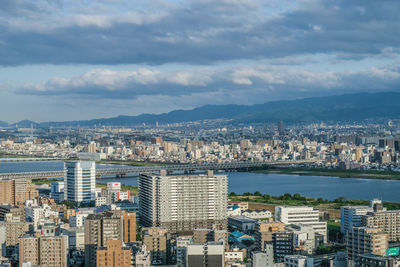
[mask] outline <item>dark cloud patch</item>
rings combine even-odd
[[[249,1],[221,0],[215,1],[193,0],[174,5],[159,5],[159,9],[136,9],[125,2],[106,11],[110,4],[99,7],[89,7],[80,12],[69,2],[66,10],[66,2],[51,5],[51,1],[40,1],[36,4],[22,1],[5,1],[2,11],[4,20],[0,20],[0,64],[4,66],[30,64],[148,64],[153,65],[171,63],[207,64],[230,60],[243,59],[249,60],[292,56],[317,53],[334,54],[349,59],[359,59],[379,54],[386,49],[391,48],[398,49],[400,42],[398,31],[400,24],[399,12],[400,2],[396,0],[378,1],[323,1],[299,0],[294,7],[283,11],[260,0]],[[23,15],[16,18],[12,17],[17,13]]]

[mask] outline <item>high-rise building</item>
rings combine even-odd
[[[222,243],[218,243],[210,242],[212,243],[200,244],[188,244],[186,252],[186,258],[187,266],[194,267],[203,267],[207,266],[220,267],[224,267],[224,246]]]
[[[124,213],[122,214],[123,222],[123,241],[126,243],[135,242],[136,240],[136,213]]]
[[[160,175],[152,175],[142,174],[139,178],[139,199],[140,221],[146,227],[150,227],[154,226],[167,228],[172,232],[191,232],[197,228],[205,228],[209,229],[218,224],[222,229],[226,229],[227,221],[227,175],[214,175],[212,171],[208,171],[207,175],[177,176],[167,176],[165,171],[161,171]]]
[[[169,263],[170,259],[170,246],[171,236],[168,230],[163,228],[155,227],[149,228],[142,228],[142,239],[143,243],[148,251],[150,251],[151,255],[151,259],[152,263],[159,264],[165,264]]]
[[[358,262],[359,255],[372,253],[376,255],[385,256],[388,245],[388,235],[378,228],[360,227],[353,227],[351,231],[347,232],[346,241],[347,245],[348,261],[350,266],[354,266],[354,262]]]
[[[345,234],[353,228],[351,227],[358,227],[362,226],[362,217],[368,213],[373,211],[373,207],[375,204],[382,203],[380,200],[374,199],[373,201],[372,199],[369,206],[342,206],[340,210],[341,226],[340,230],[342,234]]]
[[[311,225],[316,233],[323,235],[324,238],[324,242],[327,242],[327,222],[319,222],[319,211],[312,208],[313,207],[301,206],[275,206],[275,220],[282,222],[286,224],[296,224]]]
[[[0,228],[4,228],[5,229],[6,237],[5,248],[6,246],[6,254],[12,253],[13,248],[14,248],[18,245],[20,237],[28,233],[32,230],[32,226],[30,223],[24,222],[0,222]]]
[[[107,247],[102,247],[97,249],[97,257],[96,255],[97,262],[96,267],[132,267],[132,254],[131,249],[127,247],[123,247],[122,244],[123,244],[121,240],[107,240]]]
[[[388,240],[392,242],[397,242],[400,238],[400,210],[393,210],[387,211],[374,209],[376,210],[374,212],[370,212],[361,219],[363,220],[362,225],[368,227],[380,228],[384,232],[388,234]]]
[[[25,262],[30,262],[33,266],[54,267],[52,266],[68,267],[68,236],[46,236],[38,237],[28,236],[24,236],[20,238],[19,251],[19,260],[21,264]]]
[[[34,184],[32,184],[31,180],[23,179],[17,179],[13,180],[4,180],[0,181],[0,204],[23,205],[26,200],[34,199],[39,195]]]
[[[88,202],[95,201],[95,187],[96,179],[95,166],[95,162],[91,161],[72,161],[68,162],[65,162],[65,178],[64,199],[75,203]]]
[[[255,243],[257,250],[262,251],[266,250],[265,249],[265,243],[268,242],[272,242],[272,236],[274,232],[280,232],[285,230],[285,224],[281,222],[266,222],[258,221],[256,225],[255,237],[256,241]]]
[[[96,252],[97,248],[102,247],[107,247],[107,240],[123,240],[123,221],[121,216],[116,216],[112,214],[105,215],[89,214],[84,223],[85,235],[85,267],[96,267]]]

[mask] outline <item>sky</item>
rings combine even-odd
[[[278,100],[361,92],[400,91],[400,0],[150,0],[70,0],[2,0],[0,6],[0,120],[11,123],[26,119],[39,122],[77,120],[149,113],[162,113],[177,109],[188,109],[209,104],[241,104],[248,105]]]

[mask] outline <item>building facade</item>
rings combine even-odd
[[[148,175],[142,174],[139,178],[139,199],[140,221],[144,227],[150,227],[154,226],[167,228],[172,232],[191,232],[197,228],[205,228],[210,229],[215,225],[219,225],[226,230],[227,220],[227,175],[215,175],[210,170],[207,175],[179,176],[167,176],[165,171],[161,171],[161,175]]]
[[[71,161],[69,162],[65,162],[64,195],[64,199],[76,203],[87,202],[91,202],[95,201],[95,187],[96,179],[95,166],[95,162],[91,161]]]

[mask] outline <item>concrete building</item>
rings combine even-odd
[[[380,200],[375,199],[371,201],[369,206],[342,206],[340,209],[341,227],[340,229],[341,233],[345,235],[346,233],[352,229],[352,227],[358,227],[362,226],[362,217],[368,213],[374,211],[373,208],[375,204],[380,204],[383,202]]]
[[[268,210],[245,210],[247,211],[242,211],[241,215],[249,218],[256,219],[268,219],[272,217],[272,213]]]
[[[371,254],[364,254],[359,256],[358,260],[356,263],[357,266],[364,267],[399,267],[400,265],[400,258],[398,257],[394,257],[382,256]]]
[[[13,180],[0,180],[0,204],[23,205],[26,200],[34,199],[39,195],[34,184],[32,184],[31,180],[23,179],[17,179]]]
[[[122,214],[123,224],[123,241],[126,243],[135,242],[136,240],[136,213],[124,213]]]
[[[311,257],[300,255],[288,255],[284,257],[284,261],[285,267],[314,267],[314,259]]]
[[[389,210],[391,211],[377,210],[375,208],[374,212],[370,212],[362,218],[362,225],[368,227],[380,228],[386,233],[388,234],[388,240],[391,242],[396,242],[400,240],[400,210]]]
[[[319,211],[315,210],[311,207],[301,206],[297,207],[291,206],[275,206],[275,220],[282,222],[286,224],[298,224],[311,225],[316,233],[318,233],[324,236],[324,242],[327,242],[327,222],[319,222]]]
[[[96,267],[132,267],[132,253],[130,248],[122,246],[123,242],[120,240],[107,240],[107,247],[102,247],[97,249],[97,253],[96,256],[97,262]]]
[[[256,249],[260,251],[264,251],[265,249],[265,243],[268,242],[272,242],[272,236],[274,232],[281,232],[285,230],[285,224],[280,222],[262,222],[260,221],[256,223],[255,240]]]
[[[24,207],[15,206],[8,204],[4,205],[0,205],[0,221],[11,221],[16,222],[14,221],[20,222],[24,222],[25,220],[26,215]]]
[[[293,255],[294,250],[293,241],[293,233],[288,231],[283,231],[285,232],[274,232],[272,235],[272,241],[274,256],[274,261],[277,263],[282,262],[284,261],[284,257],[288,255]]]
[[[247,233],[253,233],[256,229],[257,220],[253,219],[243,216],[237,216],[233,217],[228,217],[228,224],[229,228],[235,231],[239,231]]]
[[[188,244],[187,249],[186,258],[187,266],[194,267],[204,267],[208,266],[219,267],[224,267],[224,245],[221,243],[208,243],[204,244]]]
[[[29,262],[33,265],[38,265],[45,267],[56,267],[54,266],[67,267],[68,265],[68,236],[39,237],[25,236],[20,239],[19,252],[19,259],[20,263],[25,262]]]
[[[142,228],[142,241],[143,243],[151,254],[151,260],[152,264],[165,264],[170,263],[170,246],[171,236],[168,230],[164,228],[153,227],[149,228]]]
[[[359,255],[370,253],[383,256],[386,255],[386,251],[388,247],[388,235],[380,229],[376,228],[360,227],[353,227],[351,231],[347,232],[346,241],[347,245],[348,261],[353,267],[356,261],[357,263]]]
[[[72,161],[68,162],[65,162],[65,176],[64,181],[65,185],[64,194],[64,199],[75,203],[88,202],[94,202],[96,198],[95,193],[96,174],[95,173],[95,162],[89,161]]]
[[[219,225],[226,230],[227,222],[227,175],[214,175],[212,171],[208,171],[207,175],[179,176],[167,176],[165,171],[161,171],[161,175],[148,175],[142,174],[139,178],[139,200],[140,220],[142,225],[146,227],[150,227],[154,226],[167,228],[172,232],[185,232],[190,233],[197,228],[211,228],[215,225]]]
[[[253,267],[272,267],[274,266],[274,262],[273,245],[271,244],[266,244],[264,253],[260,251],[254,252],[253,251],[252,257],[252,261]]]
[[[10,255],[18,244],[19,242],[19,238],[33,230],[33,228],[31,224],[26,222],[0,222],[0,228],[4,228],[4,230],[2,230],[6,233],[5,242],[5,253],[6,255]]]
[[[123,240],[123,221],[121,216],[105,215],[98,215],[90,214],[86,219],[84,224],[85,232],[85,267],[96,267],[96,251],[98,247],[107,247],[107,240]]]

